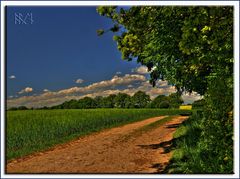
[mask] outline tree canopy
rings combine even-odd
[[[149,94],[148,96],[145,92],[139,91],[137,92],[132,96],[131,101],[133,107],[138,108],[142,108],[146,107],[151,100]]]
[[[151,82],[154,86],[157,79],[165,79],[176,86],[180,90],[195,91],[202,95],[207,91],[208,79],[219,75],[220,71],[225,70],[228,76],[232,74],[233,70],[233,8],[229,6],[227,7],[215,7],[193,6],[189,7],[169,6],[134,6],[129,9],[114,7],[99,7],[97,10],[100,15],[108,17],[112,19],[115,28],[106,29],[115,32],[121,30],[114,38],[118,44],[118,48],[122,53],[122,58],[128,60],[136,58],[139,63],[146,65],[151,73]],[[100,34],[105,33],[102,29]]]
[[[129,108],[131,104],[130,101],[131,103],[131,98],[128,94],[124,93],[118,93],[115,98],[114,101],[114,107],[119,108]]]

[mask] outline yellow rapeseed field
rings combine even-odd
[[[191,110],[192,109],[192,105],[182,105],[178,108],[180,109],[187,110]]]

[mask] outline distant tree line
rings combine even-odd
[[[183,102],[183,101],[180,94],[178,93],[173,93],[168,96],[162,95],[157,96],[157,97],[152,100],[151,100],[149,94],[148,96],[145,92],[139,91],[132,96],[129,95],[125,93],[112,94],[108,96],[104,97],[102,96],[98,96],[94,98],[89,97],[85,97],[81,99],[77,100],[73,99],[69,101],[66,101],[61,104],[55,106],[49,107],[45,106],[40,108],[35,108],[38,109],[83,109],[104,108],[162,108],[160,109],[169,108],[179,108],[179,107]],[[10,110],[27,110],[28,108],[24,106],[19,106],[21,107],[14,107],[7,109]]]

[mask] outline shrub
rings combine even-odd
[[[168,101],[164,101],[160,103],[159,107],[162,108],[169,108],[170,106],[170,105]]]

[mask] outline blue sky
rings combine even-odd
[[[107,95],[120,92],[125,92],[131,95],[138,90],[143,90],[153,97],[159,94],[163,94],[167,95],[174,91],[173,87],[168,86],[166,82],[159,82],[157,88],[153,89],[147,82],[149,75],[145,68],[134,61],[130,62],[121,60],[121,54],[117,49],[116,43],[113,39],[113,33],[109,32],[100,37],[95,33],[99,28],[108,29],[113,25],[111,20],[100,16],[96,11],[96,7],[19,7],[9,6],[7,9],[7,87],[8,105],[13,106],[24,105],[29,106],[34,106],[53,105],[73,98],[78,99],[85,96]],[[26,23],[26,24],[16,22],[15,15],[21,13]],[[32,17],[26,15],[30,13]]]

